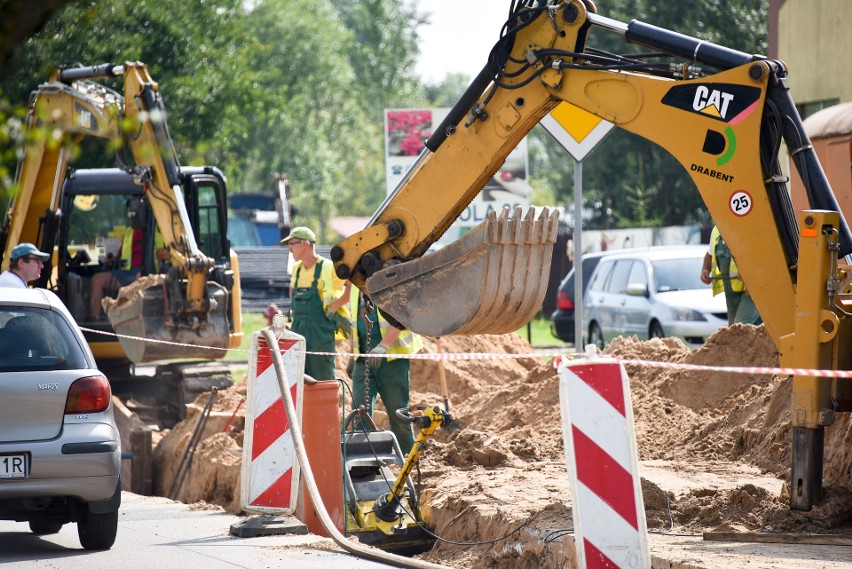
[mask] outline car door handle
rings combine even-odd
[[[626,305],[626,299],[623,299],[620,304],[623,306]]]

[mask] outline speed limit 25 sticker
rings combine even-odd
[[[750,213],[753,205],[753,201],[751,196],[748,192],[741,190],[732,193],[729,199],[729,205],[730,209],[734,215],[741,217],[745,216]]]

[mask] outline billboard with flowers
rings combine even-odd
[[[528,164],[526,138],[513,151],[502,166],[447,232],[441,241],[452,241],[469,229],[481,223],[492,210],[529,206],[531,189],[528,183]],[[433,108],[429,109],[385,109],[386,183],[386,190],[389,195],[396,187],[422,150],[426,141],[449,112],[450,108]]]

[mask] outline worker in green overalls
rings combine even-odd
[[[740,323],[759,325],[763,322],[741,276],[728,247],[716,226],[714,226],[711,235],[709,247],[704,259],[700,279],[706,284],[712,284],[713,297],[722,292],[725,294],[729,324]]]
[[[293,319],[292,331],[306,338],[306,352],[325,352],[330,355],[306,355],[305,364],[305,373],[317,380],[334,380],[336,376],[334,359],[335,345],[335,331],[341,321],[348,322],[348,287],[344,287],[344,282],[336,276],[332,262],[316,253],[315,246],[316,238],[314,232],[305,226],[292,229],[290,235],[281,241],[281,245],[287,245],[295,261],[290,287],[290,294]]]
[[[397,409],[410,406],[410,360],[400,356],[417,353],[423,348],[422,337],[408,330],[401,330],[391,325],[375,307],[368,308],[360,292],[356,290],[350,301],[349,311],[354,321],[352,327],[353,353],[357,354],[350,363],[354,406],[364,405],[368,412],[372,416],[377,394],[381,397],[386,409],[390,426],[397,439],[403,454],[408,455],[414,443],[414,437],[411,423],[398,418],[395,413]],[[369,367],[369,379],[366,372],[367,368],[366,361]]]

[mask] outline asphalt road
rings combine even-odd
[[[289,535],[243,538],[230,536],[230,526],[245,519],[215,510],[205,510],[157,497],[145,497],[124,492],[116,544],[109,551],[89,552],[82,549],[77,536],[76,524],[66,524],[58,534],[38,537],[29,532],[28,524],[0,520],[0,565],[5,569],[57,568],[74,569],[110,568],[115,569],[161,569],[179,567],[214,569],[235,568],[258,569],[289,567],[304,569],[361,569],[384,568],[389,566],[355,557],[336,548],[331,540],[312,535]]]

